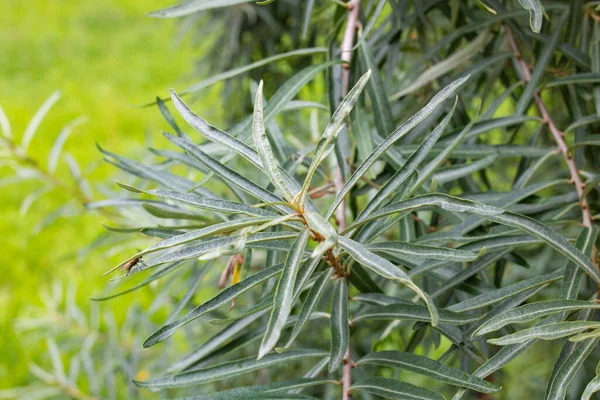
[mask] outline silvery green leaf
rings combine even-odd
[[[575,376],[585,360],[596,347],[600,339],[597,337],[578,343],[575,347],[572,352],[557,372],[553,381],[552,382],[546,395],[546,400],[562,400],[566,398],[567,390],[570,383]]]
[[[292,245],[289,252],[275,292],[273,307],[267,326],[265,334],[258,353],[258,360],[262,358],[274,348],[281,334],[283,328],[291,311],[294,299],[294,285],[301,260],[309,238],[309,231],[306,227],[298,236]]]
[[[254,143],[257,150],[265,173],[271,182],[281,194],[283,198],[290,202],[293,198],[294,194],[288,184],[279,168],[278,162],[271,148],[265,129],[263,117],[263,81],[261,80],[256,92],[253,117],[252,132]]]
[[[150,347],[166,339],[174,334],[179,328],[209,312],[226,304],[241,294],[264,281],[280,273],[284,265],[279,265],[273,266],[260,271],[250,276],[244,280],[227,288],[211,299],[192,310],[182,318],[170,324],[164,326],[149,336],[143,343],[143,347]]]
[[[560,312],[569,312],[584,309],[600,309],[600,304],[593,302],[574,300],[551,300],[527,304],[505,312],[494,317],[479,327],[473,334],[473,336],[480,336],[497,330],[509,324],[516,323],[522,323],[532,321],[540,317]]]
[[[183,387],[216,381],[240,375],[249,372],[275,365],[282,364],[297,360],[314,357],[322,357],[328,354],[321,350],[301,349],[296,350],[290,350],[283,353],[270,353],[258,361],[255,357],[251,357],[221,364],[215,366],[191,371],[175,375],[160,377],[141,382],[139,381],[133,381],[137,386],[154,389]]]
[[[181,17],[202,11],[217,8],[228,7],[250,2],[251,0],[188,0],[171,7],[152,12],[148,15],[151,17],[160,18],[172,18]]]
[[[431,322],[433,326],[437,326],[438,318],[437,309],[428,295],[419,288],[401,268],[396,266],[389,261],[368,250],[361,244],[343,236],[339,236],[338,241],[340,247],[359,263],[376,273],[386,278],[400,283],[408,287],[416,293],[422,298],[428,307],[431,318]]]
[[[431,390],[423,388],[404,382],[393,379],[377,377],[363,379],[353,384],[351,388],[353,390],[362,391],[389,399],[406,400],[444,400],[444,397],[440,394]]]
[[[519,2],[523,8],[529,11],[530,15],[530,25],[533,32],[538,33],[540,32],[542,26],[543,16],[543,12],[540,0],[519,0]]]
[[[57,91],[51,94],[46,101],[42,104],[28,124],[23,135],[20,146],[23,151],[27,150],[36,132],[46,115],[52,107],[61,97],[61,93]],[[8,133],[10,134],[10,129],[8,129]],[[5,128],[6,124],[2,127]]]
[[[544,325],[540,325],[519,331],[515,333],[498,338],[488,340],[488,343],[502,346],[522,343],[532,339],[553,340],[581,332],[588,329],[600,328],[600,322],[580,321],[572,321],[566,322],[552,323]]]
[[[332,298],[330,325],[331,337],[331,346],[329,366],[329,373],[335,372],[341,364],[349,344],[348,298],[348,287],[345,279],[341,278],[334,283],[333,300]]]
[[[459,261],[472,261],[478,258],[479,254],[473,252],[457,249],[421,245],[417,245],[407,242],[386,241],[368,244],[364,247],[374,252],[384,252],[392,254],[397,254],[415,260],[428,260]]]
[[[340,104],[334,113],[329,124],[325,130],[318,143],[314,153],[313,160],[309,168],[300,192],[295,201],[302,209],[304,204],[305,200],[312,178],[318,167],[321,163],[333,149],[338,135],[342,129],[350,112],[358,100],[358,99],[371,75],[370,69],[360,79]]]
[[[483,393],[494,393],[501,389],[498,386],[482,379],[468,374],[459,369],[448,366],[440,362],[421,356],[410,353],[397,351],[383,351],[368,354],[358,361],[356,365],[379,365],[399,368],[422,375],[453,385],[468,388]]]
[[[428,322],[431,320],[427,307],[415,304],[389,304],[391,305],[373,307],[366,310],[358,315],[352,320],[352,324],[362,320],[411,320]],[[439,322],[444,324],[461,325],[475,322],[480,319],[482,315],[459,313],[442,309],[438,309],[439,318]]]
[[[449,123],[456,107],[458,99],[457,97],[451,110],[446,116],[426,138],[417,149],[407,160],[404,164],[386,183],[381,189],[379,189],[371,201],[366,205],[357,218],[355,222],[360,220],[367,216],[381,204],[384,200],[398,189],[415,171],[437,141]]]
[[[307,295],[301,307],[296,324],[295,324],[289,339],[284,348],[289,348],[298,336],[304,326],[317,305],[325,290],[330,282],[333,271],[333,268],[329,268],[319,275]]]
[[[356,170],[350,178],[345,184],[343,188],[337,195],[326,214],[327,220],[331,217],[343,199],[381,155],[392,146],[392,144],[398,140],[432,113],[440,104],[454,93],[461,86],[465,83],[469,76],[458,79],[447,86],[432,98],[428,104],[388,136],[384,141],[379,144],[373,152]]]

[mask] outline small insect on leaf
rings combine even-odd
[[[147,267],[146,263],[142,260],[142,257],[136,257],[125,264],[121,269],[126,271],[126,276],[133,272],[140,272],[146,269]]]

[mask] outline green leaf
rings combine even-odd
[[[428,322],[431,320],[427,307],[415,304],[391,304],[385,306],[373,307],[355,317],[352,321],[352,324],[362,320],[411,320]],[[463,325],[468,323],[472,323],[480,319],[483,315],[478,315],[459,313],[442,309],[438,310],[440,324],[441,323],[455,325]]]
[[[338,135],[344,127],[347,117],[357,101],[371,75],[370,69],[360,79],[357,83],[350,91],[340,104],[334,113],[328,126],[327,126],[316,147],[312,162],[309,168],[304,182],[295,202],[302,210],[305,200],[312,178],[318,167],[321,163],[333,149]]]
[[[367,249],[374,252],[384,252],[392,254],[397,254],[413,260],[427,260],[460,261],[472,261],[478,258],[479,254],[473,252],[457,249],[419,245],[406,242],[388,241],[382,242],[372,243],[366,246]]]
[[[463,312],[485,307],[490,305],[512,297],[518,294],[537,287],[547,285],[562,279],[565,271],[561,269],[553,273],[538,276],[518,282],[514,284],[510,285],[475,296],[446,308],[448,310],[459,312]]]
[[[281,202],[281,198],[268,191],[209,156],[200,150],[198,146],[182,138],[166,133],[163,135],[170,141],[181,148],[216,174],[223,179],[231,183],[257,198],[265,202]]]
[[[60,91],[56,91],[49,96],[40,107],[30,121],[25,129],[21,142],[20,146],[23,151],[26,152],[36,132],[46,115],[50,110],[55,103],[60,99],[61,95]]]
[[[331,346],[329,366],[329,373],[335,372],[341,364],[349,344],[348,300],[348,290],[345,278],[341,278],[335,282],[331,309],[330,327],[331,331]]]
[[[254,207],[241,203],[224,200],[208,197],[203,197],[187,193],[183,193],[176,191],[160,189],[150,190],[142,190],[116,182],[121,186],[129,190],[141,193],[144,193],[171,200],[194,207],[212,211],[236,214],[244,214],[252,216],[265,216],[276,217],[279,215],[259,207]]]
[[[377,365],[401,368],[445,383],[470,389],[484,393],[494,393],[501,389],[493,384],[482,379],[468,374],[456,368],[451,367],[437,361],[421,356],[409,353],[397,351],[382,351],[368,354],[358,361],[356,365]]]
[[[600,328],[600,322],[578,321],[573,321],[571,322],[566,322],[552,323],[544,325],[540,325],[530,328],[522,330],[516,333],[493,339],[489,339],[487,343],[498,345],[508,345],[522,343],[532,339],[553,340],[581,332],[588,329]]]
[[[178,399],[180,400],[225,400],[255,398],[265,399],[274,398],[268,396],[277,395],[283,396],[278,398],[292,399],[297,398],[314,398],[306,396],[296,397],[289,393],[279,393],[289,391],[327,384],[336,384],[337,382],[329,379],[315,378],[301,378],[259,385],[249,386],[232,389],[214,393]],[[267,396],[265,397],[255,397],[257,396]]]
[[[447,58],[432,66],[427,69],[417,78],[411,81],[410,85],[402,90],[390,96],[390,101],[395,101],[419,89],[433,81],[457,68],[461,65],[467,62],[485,47],[490,38],[490,32],[487,30],[482,30],[479,35],[463,47],[455,51]]]
[[[467,81],[468,77],[458,79],[447,86],[432,98],[428,104],[393,132],[382,142],[377,147],[361,165],[356,170],[338,194],[326,214],[326,219],[330,218],[344,198],[380,156],[398,140],[427,117],[445,100],[452,95],[461,86]]]
[[[384,306],[394,304],[412,304],[410,301],[387,295],[379,293],[362,293],[352,297],[352,300],[367,304],[373,306]]]
[[[531,78],[524,89],[515,108],[515,115],[524,115],[528,107],[535,92],[538,90],[540,82],[552,58],[554,51],[559,43],[561,34],[569,13],[568,12],[564,12],[556,24],[554,24],[553,29],[548,40],[545,45],[540,55],[536,60],[536,65],[531,74]],[[524,3],[529,5],[525,8],[531,9],[539,0],[519,0],[524,7],[525,7]],[[539,25],[541,28],[541,14],[539,17]]]
[[[241,155],[260,169],[262,169],[261,159],[255,150],[250,147],[229,134],[211,125],[199,116],[194,113],[172,89],[171,91],[171,98],[177,110],[188,124],[195,130],[211,141],[219,144]]]
[[[533,219],[528,217],[483,204],[442,194],[432,194],[415,197],[411,199],[392,204],[379,210],[363,220],[349,226],[345,232],[355,228],[364,223],[396,213],[409,211],[428,206],[438,206],[447,211],[473,213],[491,221],[517,228],[531,235],[540,239],[574,262],[588,273],[596,282],[600,282],[600,274],[589,258],[584,255],[581,251],[559,234]]]
[[[600,391],[600,362],[596,368],[596,377],[593,378],[588,384],[584,390],[584,391],[581,397],[581,400],[590,400],[593,394],[599,391]]]
[[[285,262],[275,293],[272,312],[271,312],[267,328],[258,353],[258,360],[262,358],[274,348],[281,334],[283,328],[291,311],[294,298],[294,285],[301,260],[309,238],[309,231],[306,227],[298,236],[291,247]]]
[[[556,374],[546,395],[546,400],[563,400],[566,396],[568,386],[589,354],[596,348],[599,338],[593,338],[577,344],[576,346]]]
[[[227,288],[208,301],[200,305],[191,311],[182,318],[170,324],[164,326],[149,336],[143,343],[144,348],[150,347],[166,339],[174,334],[179,328],[209,312],[222,306],[228,303],[241,294],[264,281],[280,273],[283,268],[282,263],[265,269],[250,276],[244,280]]]
[[[199,361],[208,356],[214,351],[222,346],[231,339],[236,337],[248,329],[248,326],[261,317],[266,314],[268,310],[264,308],[264,310],[251,314],[235,321],[204,342],[201,346],[185,357],[174,363],[167,371],[167,373],[184,370],[190,367]]]
[[[373,377],[360,380],[352,385],[351,389],[354,390],[362,391],[389,399],[408,400],[444,400],[444,397],[439,393],[404,382],[402,382],[392,379],[377,377]]]
[[[396,191],[415,171],[437,141],[449,123],[456,107],[458,99],[457,97],[451,110],[446,116],[427,137],[415,151],[407,160],[405,164],[397,171],[394,174],[382,188],[378,190],[373,198],[364,208],[355,221],[359,221],[367,216],[379,206],[385,199]]]
[[[573,300],[549,300],[527,304],[505,312],[494,317],[482,325],[473,333],[473,337],[483,335],[497,330],[509,324],[516,323],[522,323],[531,321],[540,317],[560,312],[569,312],[582,309],[600,309],[600,304],[593,302]]]
[[[298,336],[304,326],[317,305],[324,292],[331,280],[331,277],[333,273],[333,268],[329,268],[318,276],[315,282],[308,293],[301,307],[298,318],[286,345],[285,348],[289,348]]]
[[[497,159],[499,155],[493,154],[487,157],[464,164],[458,164],[447,168],[441,169],[434,173],[432,178],[439,184],[443,184],[455,181],[463,177],[468,176],[478,171],[486,168],[493,164]]]
[[[540,32],[542,26],[543,16],[543,12],[541,4],[539,0],[519,0],[519,2],[524,9],[529,10],[530,16],[530,25],[533,32],[538,33]]]
[[[291,201],[294,196],[283,175],[279,168],[278,162],[271,148],[265,129],[263,117],[263,81],[261,80],[256,92],[253,117],[252,133],[255,146],[256,147],[265,173],[271,182],[287,201]]]
[[[206,222],[214,222],[210,217],[205,214],[191,212],[187,210],[182,208],[164,204],[154,203],[142,203],[142,206],[149,214],[158,218],[169,219],[198,220]]]
[[[217,8],[227,7],[250,2],[255,0],[189,0],[174,6],[149,13],[149,17],[162,18],[173,18],[180,17],[207,10]]]
[[[133,380],[135,384],[140,387],[144,387],[152,389],[183,387],[212,382],[236,376],[275,365],[284,364],[297,360],[313,357],[322,357],[328,354],[324,351],[307,349],[300,349],[296,350],[291,350],[284,353],[271,353],[259,360],[254,357],[228,362],[212,367],[194,370],[180,374],[156,378],[141,382]]]
[[[363,245],[348,238],[342,236],[337,239],[340,247],[359,263],[376,273],[386,278],[400,283],[408,287],[416,293],[425,301],[430,313],[432,326],[436,326],[438,322],[438,314],[437,309],[428,295],[419,288],[402,269],[396,266],[389,261],[377,255],[366,249]]]
[[[61,153],[65,143],[71,132],[72,132],[72,128],[85,122],[89,119],[86,117],[79,117],[70,122],[63,127],[53,145],[48,158],[48,162],[47,169],[49,173],[53,174],[56,170]]]
[[[545,84],[544,88],[554,87],[563,85],[582,84],[600,83],[600,73],[592,72],[586,73],[576,73],[560,78],[551,81]]]

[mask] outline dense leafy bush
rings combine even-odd
[[[157,377],[136,381],[137,386],[153,389],[182,388],[194,398],[324,398],[373,397],[438,399],[457,391],[455,399],[490,393],[500,396],[516,382],[505,381],[497,371],[542,339],[551,341],[558,355],[544,386],[546,399],[576,398],[589,398],[600,385],[594,374],[600,328],[595,316],[598,273],[596,254],[599,170],[596,129],[600,120],[600,18],[595,3],[530,1],[407,1],[296,2],[279,0],[258,6],[247,1],[194,1],[152,14],[161,17],[188,17],[187,25],[218,15],[228,36],[238,41],[244,56],[236,63],[235,47],[227,48],[226,70],[183,91],[186,95],[226,80],[238,83],[223,90],[223,105],[238,122],[225,131],[208,124],[174,91],[170,100],[192,130],[184,130],[168,110],[167,98],[156,102],[174,131],[165,135],[172,147],[150,150],[156,161],[137,162],[103,149],[109,161],[135,178],[119,186],[139,196],[105,201],[101,205],[139,204],[152,218],[129,213],[127,225],[113,230],[136,231],[161,239],[114,267],[127,269],[125,282],[143,276],[133,289],[166,278],[163,295],[178,298],[176,313],[142,343],[149,348],[184,333],[189,350]],[[195,304],[199,287],[221,287],[210,300]],[[248,73],[264,77],[264,83],[238,79]],[[254,99],[250,116],[242,98]],[[317,77],[327,74],[325,95]],[[125,293],[112,290],[104,299]]]

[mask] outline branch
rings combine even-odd
[[[574,184],[579,197],[583,218],[583,226],[590,228],[592,227],[592,218],[587,199],[584,192],[585,185],[581,179],[579,171],[564,139],[564,132],[558,129],[541,97],[539,90],[536,90],[533,96],[538,109],[543,119],[543,121],[548,127],[569,169],[571,177],[571,182]],[[523,58],[510,27],[504,26],[509,45],[516,59],[523,80],[527,82],[531,80],[531,72],[528,65]]]
[[[342,96],[346,96],[349,89],[350,67],[352,59],[352,50],[359,21],[360,0],[350,0],[347,4],[348,13],[346,26],[343,39],[341,45],[341,58],[344,62],[342,72]],[[350,343],[348,347],[343,359],[343,372],[342,383],[343,391],[342,400],[348,400],[351,396],[350,390],[352,382],[352,372],[353,364],[351,354]],[[339,232],[346,229],[345,200],[343,200],[336,211],[336,218]],[[334,182],[336,193],[340,192],[344,185],[340,168],[338,165],[334,174]]]
[[[541,97],[539,90],[536,90],[533,96],[538,109],[543,119],[543,122],[547,124],[550,131],[569,169],[571,177],[570,181],[574,184],[579,198],[579,203],[582,213],[582,223],[584,227],[592,228],[592,217],[587,198],[584,191],[585,187],[580,175],[574,159],[568,148],[564,139],[565,133],[558,129]],[[523,58],[512,32],[508,26],[504,25],[504,29],[508,40],[509,45],[516,59],[523,80],[527,82],[531,80],[531,72],[527,63]],[[600,268],[596,260],[597,249],[595,245],[592,251],[592,261],[599,270]],[[596,299],[600,299],[600,285],[598,286]]]

